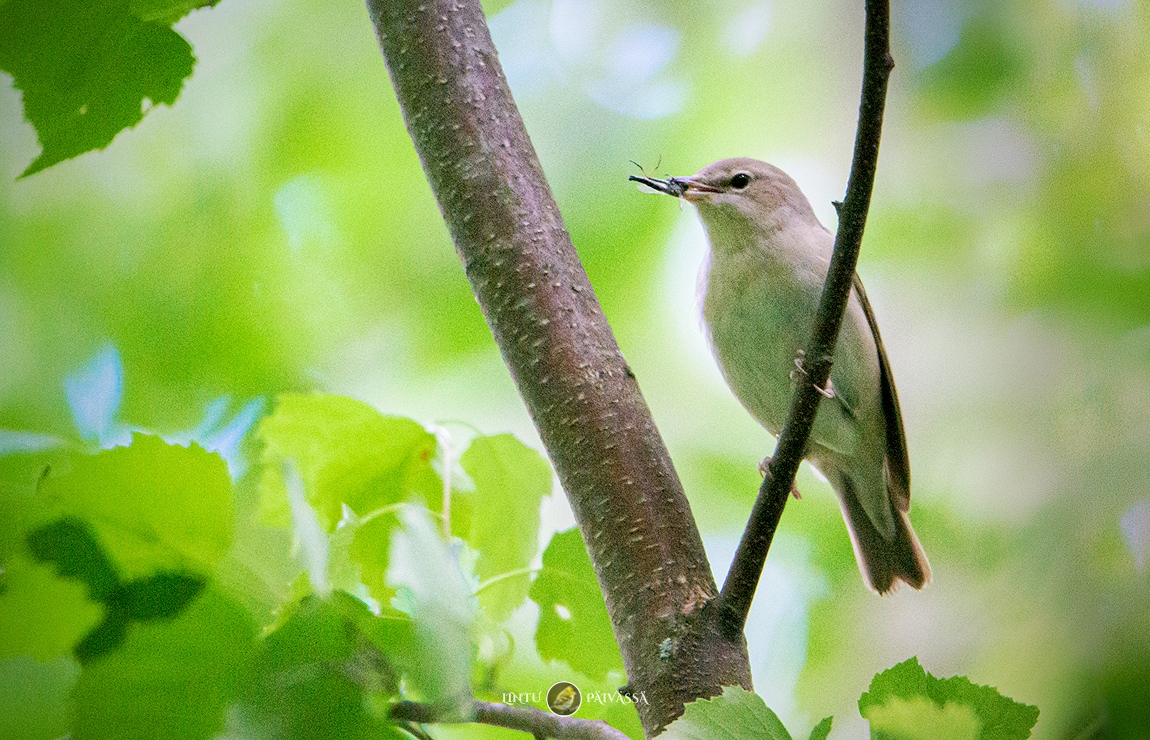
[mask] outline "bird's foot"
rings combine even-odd
[[[765,478],[772,475],[770,471],[770,464],[773,460],[773,456],[766,456],[758,465],[758,469],[762,477]],[[796,486],[793,483],[790,492],[793,497],[797,500],[801,499],[802,497]]]
[[[797,382],[799,375],[808,375],[804,364],[805,354],[805,350],[799,349],[794,360],[795,369],[790,372],[789,376],[792,382]],[[830,399],[835,398],[835,393],[832,381],[828,378],[825,388],[817,385],[814,386],[816,391],[825,398]]]
[[[797,350],[794,362],[795,369],[791,370],[789,374],[790,379],[794,382],[797,382],[799,375],[806,375],[806,370],[804,364],[805,354],[805,350],[801,348]]]

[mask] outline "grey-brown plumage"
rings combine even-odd
[[[778,168],[757,160],[742,158],[717,161],[690,177],[643,181],[663,192],[683,198],[696,205],[711,247],[703,289],[703,315],[713,350],[727,382],[744,407],[771,433],[777,435],[788,411],[796,357],[810,337],[817,305],[833,248],[834,237],[821,224],[795,182]],[[910,474],[901,414],[888,360],[864,288],[857,276],[837,343],[830,385],[833,395],[820,403],[806,457],[828,478],[840,501],[858,562],[867,584],[880,593],[886,593],[900,580],[920,589],[930,578],[930,566],[909,522]]]

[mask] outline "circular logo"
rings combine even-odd
[[[562,716],[567,716],[575,713],[581,704],[581,692],[575,685],[569,682],[562,681],[556,683],[548,690],[546,698],[547,705],[554,714]]]

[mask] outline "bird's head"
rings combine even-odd
[[[710,229],[715,228],[734,232],[768,234],[797,224],[818,225],[818,221],[809,202],[793,179],[777,167],[759,160],[748,158],[734,158],[716,161],[690,176],[659,179],[635,177],[630,178],[660,192],[681,198],[696,205],[703,223]]]
[[[793,179],[777,167],[762,161],[748,158],[732,158],[718,161],[703,168],[689,177],[670,178],[681,188],[681,197],[697,206],[704,223],[716,218],[744,217],[765,226],[773,224],[787,217],[815,218],[810,204]]]

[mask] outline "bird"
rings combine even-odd
[[[578,691],[573,684],[567,684],[557,692],[551,700],[549,705],[553,712],[560,715],[565,715],[572,714],[577,708],[577,703],[580,698]]]
[[[811,336],[816,311],[834,247],[834,236],[822,224],[796,182],[778,167],[753,158],[733,158],[714,162],[688,177],[657,178],[632,176],[640,185],[694,204],[710,245],[700,281],[703,321],[714,356],[730,389],[756,421],[777,437],[788,413],[795,372],[803,372],[803,348]],[[905,433],[891,368],[870,303],[857,273],[835,349],[834,360],[804,457],[824,475],[836,494],[865,584],[881,595],[891,591],[901,582],[919,590],[930,581],[930,565],[909,520],[910,472]],[[770,457],[759,466],[765,475]]]

